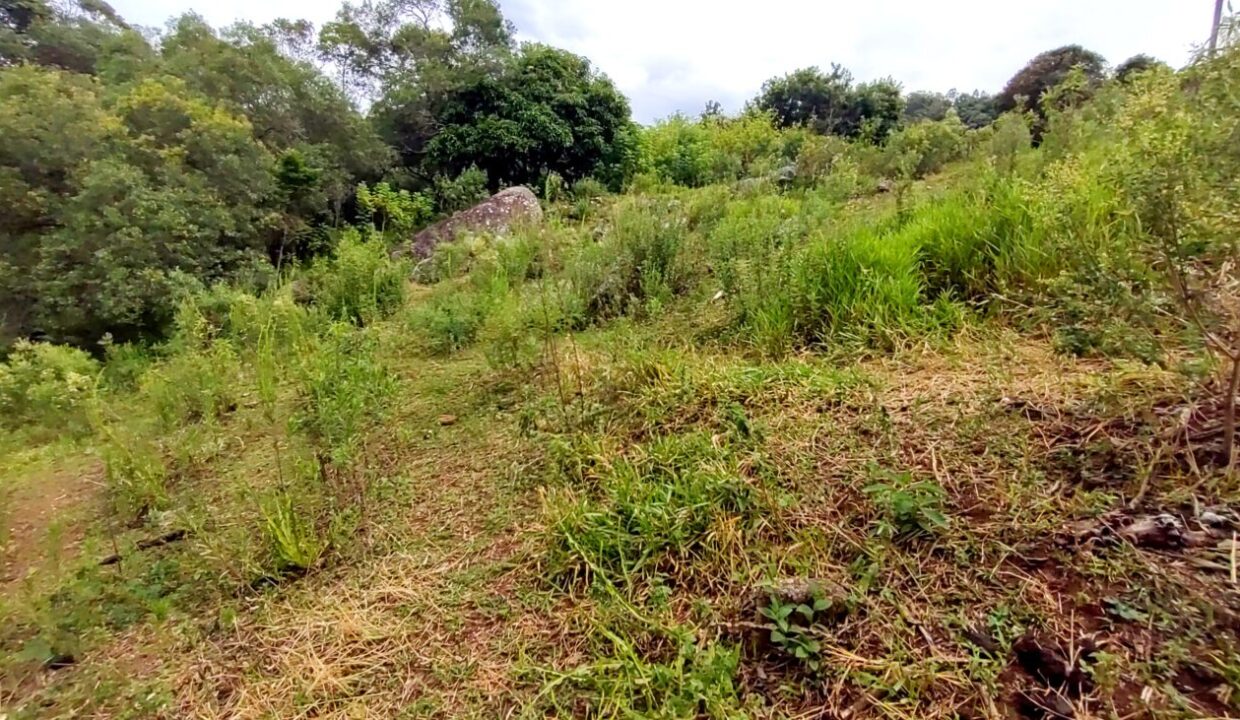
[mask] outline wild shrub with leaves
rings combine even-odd
[[[0,362],[0,425],[10,431],[25,428],[75,436],[88,432],[90,423],[86,406],[93,391],[100,365],[88,355],[78,349],[48,344],[19,341],[5,361]]]
[[[391,314],[404,304],[409,268],[405,261],[390,259],[386,246],[377,238],[357,229],[350,228],[341,232],[334,255],[318,261],[304,273],[302,280],[307,296],[332,319],[363,325],[370,324]]]

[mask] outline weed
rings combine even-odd
[[[303,572],[312,568],[325,550],[325,542],[319,536],[312,518],[307,517],[304,509],[295,505],[292,492],[276,491],[259,503],[263,517],[265,534],[270,543],[280,571]]]
[[[291,422],[293,430],[306,433],[334,465],[346,467],[354,457],[368,426],[382,417],[392,400],[397,388],[397,379],[375,358],[375,341],[371,335],[342,324],[331,326],[325,338],[300,348],[299,377],[299,403]]]
[[[924,480],[914,481],[910,472],[895,472],[875,468],[870,472],[883,480],[866,486],[864,490],[879,511],[880,516],[876,523],[876,531],[880,537],[895,538],[908,538],[936,533],[948,527],[949,521],[943,509],[944,491],[938,484]]]
[[[630,584],[635,578],[690,562],[697,556],[712,555],[713,530],[719,524],[738,520],[742,529],[759,511],[760,501],[753,487],[736,473],[734,462],[727,453],[713,448],[704,436],[694,435],[657,439],[631,459],[623,458],[610,463],[599,482],[599,495],[596,499],[571,488],[549,492],[545,499],[550,568],[557,577],[588,575],[592,570],[605,572],[613,583]]]
[[[766,606],[759,610],[770,622],[765,626],[770,632],[769,638],[772,644],[786,654],[815,672],[820,670],[822,661],[820,637],[824,629],[818,621],[833,607],[833,602],[819,595],[803,603],[785,602],[773,595]]]
[[[304,281],[309,298],[331,319],[363,325],[367,325],[390,315],[404,304],[410,270],[405,262],[391,260],[385,245],[376,237],[368,237],[358,230],[350,228],[342,231],[333,257],[317,262],[305,272]]]

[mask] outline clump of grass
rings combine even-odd
[[[570,279],[578,292],[587,320],[601,320],[628,314],[656,314],[676,296],[687,291],[690,286],[691,270],[682,253],[688,232],[688,222],[677,200],[664,198],[650,198],[631,201],[620,205],[615,209],[610,230],[605,242],[584,248],[575,256],[569,269]]]
[[[142,395],[147,399],[167,428],[175,428],[184,423],[216,423],[237,408],[241,389],[238,380],[242,374],[241,363],[236,351],[228,340],[210,340],[205,347],[188,349],[174,354],[144,374],[140,383]]]
[[[707,436],[693,434],[660,438],[638,449],[632,456],[615,460],[601,473],[596,491],[569,487],[548,492],[545,501],[549,569],[554,577],[569,578],[604,573],[604,580],[619,585],[630,585],[638,578],[654,572],[668,572],[693,563],[696,558],[712,555],[712,545],[724,540],[713,533],[720,525],[737,521],[741,531],[758,517],[764,504],[751,482],[740,476],[734,457],[712,445]]]
[[[544,669],[539,672],[546,678],[530,709],[548,715],[566,715],[585,707],[592,718],[633,717],[667,719],[702,716],[731,720],[750,717],[750,710],[742,699],[740,686],[736,679],[740,664],[740,650],[716,643],[701,644],[693,640],[690,632],[682,632],[673,656],[663,661],[646,660],[634,645],[617,634],[604,630],[614,652],[587,664],[565,671]]]
[[[362,325],[367,325],[392,314],[404,304],[410,268],[406,261],[391,259],[384,244],[378,236],[370,237],[356,229],[350,228],[341,232],[333,256],[317,262],[306,271],[301,280],[307,297],[331,319]]]
[[[294,429],[305,434],[331,462],[339,466],[347,466],[354,457],[368,427],[379,420],[391,404],[397,389],[397,378],[376,358],[374,336],[342,323],[331,326],[323,339],[300,348],[299,375],[299,401],[291,423]]]

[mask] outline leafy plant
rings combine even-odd
[[[300,349],[300,385],[298,408],[290,423],[294,429],[306,433],[321,451],[336,465],[347,466],[362,442],[365,430],[385,413],[396,391],[397,381],[394,375],[375,358],[374,339],[362,331],[340,323],[332,326],[322,340],[308,344]]]
[[[833,603],[820,595],[813,597],[802,603],[787,602],[772,594],[768,604],[760,609],[760,613],[770,621],[765,627],[770,630],[769,640],[775,646],[816,673],[821,667],[821,644],[819,640],[824,628],[818,621],[832,608]]]
[[[303,572],[314,566],[326,548],[326,543],[318,536],[313,519],[306,517],[294,503],[293,494],[287,491],[276,491],[259,503],[264,521],[264,531],[270,542],[280,570]]]
[[[73,348],[48,344],[19,341],[5,362],[0,362],[0,426],[12,431],[22,427],[79,435],[90,431],[86,407],[94,387],[95,377],[99,370],[98,364],[84,352]]]
[[[906,538],[936,533],[948,527],[949,521],[943,509],[945,494],[941,486],[929,481],[915,481],[909,472],[895,472],[883,470],[874,470],[886,480],[868,485],[863,489],[881,514],[876,523],[876,530],[880,536],[891,538]]]

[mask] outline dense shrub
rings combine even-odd
[[[404,303],[409,267],[404,261],[394,261],[389,256],[386,246],[376,238],[350,228],[341,232],[334,256],[317,261],[303,276],[307,296],[332,319],[366,325],[391,314]]]
[[[688,223],[678,200],[664,198],[640,198],[620,204],[614,212],[611,233],[606,242],[584,250],[575,257],[570,268],[570,277],[581,298],[581,303],[588,318],[599,319],[632,313],[656,312],[674,297],[689,289],[691,270],[681,252],[688,232]]]
[[[0,425],[7,430],[25,429],[55,433],[82,434],[90,428],[86,405],[90,398],[99,369],[98,363],[85,353],[73,348],[48,344],[19,341],[4,362],[0,362]]]

